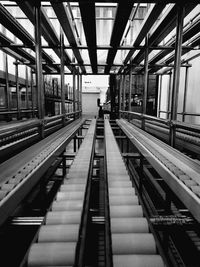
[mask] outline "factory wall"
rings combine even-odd
[[[83,116],[87,116],[88,117],[93,118],[98,116],[98,111],[99,109],[97,105],[97,99],[100,98],[100,93],[98,92],[83,92],[82,95],[82,108]]]

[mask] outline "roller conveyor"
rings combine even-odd
[[[182,201],[199,223],[200,219],[199,210],[200,202],[199,195],[200,189],[200,168],[198,164],[186,156],[174,149],[165,144],[154,137],[137,128],[131,124],[123,120],[118,120],[117,123],[133,143],[146,158],[150,163],[157,171],[175,194],[178,192],[178,198]]]
[[[195,133],[191,127],[191,130],[179,129],[176,130],[176,142],[175,146],[178,148],[183,149],[181,150],[186,149],[192,153],[196,153],[198,156],[200,152],[199,146],[200,142],[200,134],[196,132]],[[145,131],[164,141],[168,143],[169,141],[169,128],[163,124],[162,124],[158,122],[150,121],[152,122],[145,122]],[[134,125],[140,128],[141,128],[141,121],[135,119],[130,122]]]
[[[73,123],[58,131],[47,138],[43,140],[31,147],[22,152],[16,156],[8,160],[0,165],[0,225],[7,219],[17,206],[20,202],[30,191],[33,187],[47,170],[55,159],[57,157],[63,152],[66,146],[70,141],[84,122],[84,120],[78,120]]]
[[[79,259],[79,249],[82,227],[85,227],[83,218],[86,211],[84,210],[86,196],[88,179],[89,175],[94,140],[94,136],[96,127],[96,120],[93,120],[91,123],[87,133],[81,146],[73,162],[65,180],[56,196],[55,200],[53,202],[50,211],[47,213],[45,223],[39,230],[37,243],[33,244],[30,249],[28,259],[28,267],[39,266],[74,266]]]
[[[110,126],[108,120],[105,120],[105,132],[106,154],[107,175],[109,202],[110,222],[110,226],[113,260],[113,267],[127,267],[131,266],[144,267],[157,267],[164,266],[162,258],[157,254],[155,241],[153,235],[149,232],[147,220],[143,216],[143,211],[136,195],[129,176]]]

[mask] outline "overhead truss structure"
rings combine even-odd
[[[105,0],[95,1],[91,0],[67,1],[58,0],[46,1],[25,1],[1,1],[0,8],[0,22],[5,30],[2,30],[0,34],[0,48],[5,52],[17,59],[20,64],[26,64],[34,68],[36,64],[35,48],[36,44],[35,39],[33,34],[31,35],[28,28],[24,27],[21,17],[17,15],[17,12],[12,12],[12,8],[22,12],[24,21],[28,21],[35,28],[35,5],[40,3],[41,34],[40,38],[45,41],[41,43],[42,70],[45,74],[60,74],[60,61],[61,54],[64,58],[65,72],[67,74],[73,73],[74,67],[79,68],[80,74],[121,74],[126,72],[130,65],[134,67],[134,71],[144,72],[144,62],[146,48],[145,39],[148,35],[149,71],[156,74],[158,71],[167,66],[173,66],[175,58],[175,49],[176,41],[174,37],[174,32],[177,26],[177,16],[179,7],[184,9],[184,19],[182,45],[181,55],[183,55],[192,50],[199,49],[200,41],[199,27],[200,25],[200,16],[196,15],[188,24],[187,15],[198,6],[198,1],[165,1],[161,0],[147,1],[114,0],[110,1]],[[19,42],[10,38],[6,34],[6,30],[12,33]],[[64,43],[61,45],[62,36],[64,36]]]

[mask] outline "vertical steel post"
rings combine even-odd
[[[19,83],[18,70],[19,62],[16,60],[14,64],[15,64],[15,76],[16,88],[16,92],[17,108],[17,119],[19,120],[21,118],[20,109],[20,96]]]
[[[145,67],[144,74],[144,86],[143,99],[142,114],[146,114],[147,112],[147,105],[148,89],[148,57],[149,53],[148,42],[148,35],[145,39],[145,47],[146,45],[145,52],[145,56],[144,63]],[[146,119],[142,118],[142,129],[145,130],[145,120]]]
[[[77,67],[77,108],[78,112],[80,111],[80,93],[79,95],[80,87],[80,82],[79,78],[80,78],[79,70]],[[80,115],[80,114],[79,112],[78,115],[79,117]]]
[[[126,78],[125,74],[123,74],[122,89],[122,110],[125,111],[125,105],[126,107],[125,102],[125,90],[126,92],[125,88],[125,84]]]
[[[25,79],[26,89],[26,108],[29,109],[29,94],[28,90],[29,88],[28,73],[28,68],[26,65],[25,70],[25,75],[26,79],[25,77],[26,81]]]
[[[80,76],[80,110],[82,116],[82,73]]]
[[[131,101],[132,87],[132,67],[131,67],[129,75],[129,97],[128,106],[128,110],[131,111]]]
[[[120,114],[121,108],[121,97],[122,89],[121,91],[122,87],[122,75],[119,76],[118,91],[118,106],[119,114],[119,118],[121,118],[121,112]]]
[[[189,67],[186,67],[185,72],[185,86],[184,90],[183,103],[183,111],[182,120],[184,123],[185,119],[186,105],[187,97],[188,85],[188,81]]]
[[[31,69],[31,93],[32,107],[32,117],[35,117],[35,111],[34,100],[33,85],[33,72]]]
[[[36,63],[36,80],[37,90],[38,110],[38,117],[39,119],[43,119],[44,117],[44,90],[43,85],[42,66],[42,57],[41,38],[41,1],[37,0],[39,1],[35,1],[35,43]]]
[[[41,38],[41,0],[40,2],[39,0],[35,2],[35,44],[36,64],[36,78],[37,94],[38,114],[38,118],[42,120],[41,123],[39,131],[40,131],[40,137],[43,138],[44,138],[44,121],[43,123],[44,115],[44,91],[43,84],[42,65],[42,57]]]
[[[183,27],[183,23],[185,11],[185,7],[183,6],[177,5],[177,25],[176,36],[175,53],[174,72],[173,78],[173,82],[171,98],[171,119],[172,121],[170,129],[170,144],[171,146],[175,146],[175,135],[176,131],[172,122],[177,120],[177,113],[178,97],[180,78],[181,56],[182,52],[182,39]]]
[[[128,111],[131,112],[131,102],[132,88],[132,63],[131,61],[131,66],[129,76],[129,96],[128,107]],[[128,119],[130,120],[130,115],[129,113]]]
[[[60,67],[61,83],[61,112],[63,117],[62,118],[62,123],[64,127],[65,125],[65,112],[66,114],[65,107],[65,85],[64,78],[65,80],[64,73],[64,36],[62,28],[60,28],[60,50],[61,54],[60,63]]]
[[[73,107],[74,117],[74,121],[76,118],[76,113],[75,115],[76,109],[76,70],[74,66],[73,71]]]
[[[171,116],[169,115],[171,115],[170,112],[171,96],[170,98],[171,94],[171,84],[172,74],[170,71],[169,76],[169,80],[168,95],[168,102],[167,115],[167,119],[170,119]]]
[[[115,74],[111,74],[110,77],[109,86],[110,84],[110,105],[111,103],[110,107],[111,105],[110,114],[110,119],[114,119],[116,118],[115,115],[116,117],[115,106],[116,106],[115,103],[115,90],[116,80],[116,76]]]
[[[11,111],[11,97],[9,83],[8,68],[8,58],[7,54],[4,54],[5,58],[5,71],[6,85],[6,89],[7,103],[7,107],[9,113]],[[7,115],[7,119],[9,122],[11,118],[10,114]]]
[[[161,103],[162,88],[162,77],[164,76],[160,75],[160,81],[158,95],[158,106],[157,117],[160,117]]]

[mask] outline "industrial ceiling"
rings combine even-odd
[[[177,13],[179,8],[184,9],[184,23],[182,35],[183,39],[182,46],[182,56],[186,55],[190,51],[196,52],[199,48],[200,40],[200,6],[197,1],[170,1],[153,1],[149,1],[88,1],[83,0],[78,2],[74,1],[41,1],[41,26],[43,71],[48,74],[60,73],[61,43],[61,36],[63,33],[64,39],[64,54],[63,52],[66,73],[71,73],[73,70],[73,66],[78,66],[81,74],[119,74],[133,66],[136,72],[142,73],[144,66],[145,51],[148,47],[149,59],[149,71],[155,73],[164,68],[173,66],[174,58],[174,52],[176,41]],[[1,1],[0,8],[0,22],[2,26],[0,33],[0,39],[1,49],[21,62],[34,68],[35,60],[35,39],[34,35],[35,19],[35,3],[40,1]],[[183,64],[188,60],[183,57]]]

